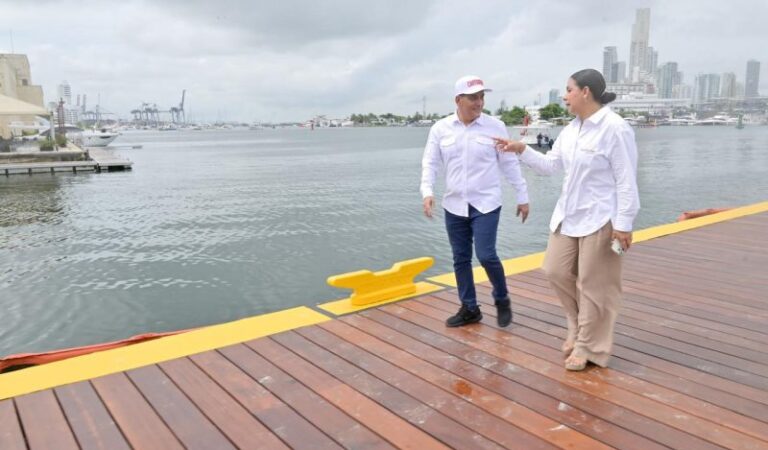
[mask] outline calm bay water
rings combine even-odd
[[[345,292],[326,286],[327,276],[360,269],[382,270],[399,260],[432,255],[437,260],[428,275],[451,272],[451,258],[441,214],[431,221],[423,217],[418,189],[422,151],[428,128],[376,128],[362,129],[154,132],[125,133],[115,144],[141,144],[144,148],[119,150],[134,162],[134,171],[96,174],[67,174],[0,177],[0,355],[90,344],[152,331],[167,331],[213,324],[301,305],[313,305],[344,296]],[[729,128],[674,127],[636,130],[640,157],[639,179],[642,207],[636,229],[672,222],[682,211],[710,207],[738,206],[768,200],[768,127]],[[544,250],[548,223],[561,183],[561,177],[540,177],[526,171],[531,198],[532,215],[524,226],[514,216],[514,191],[507,188],[498,245],[502,259]]]

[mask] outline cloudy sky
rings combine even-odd
[[[495,91],[487,96],[487,107],[495,110],[503,98],[508,105],[531,104],[540,97],[546,104],[550,88],[562,89],[570,73],[585,67],[602,68],[602,47],[617,45],[620,60],[628,60],[630,36],[636,8],[651,7],[650,44],[659,51],[659,63],[677,61],[689,85],[698,72],[733,72],[743,84],[747,59],[761,61],[760,92],[768,95],[768,26],[768,0],[630,0],[612,3],[601,0],[560,1],[475,0],[393,0],[374,2],[355,0],[265,0],[49,1],[0,0],[0,53],[16,52],[28,55],[32,68],[32,82],[43,86],[47,102],[55,99],[57,84],[66,79],[75,94],[87,94],[90,105],[99,97],[103,108],[124,117],[143,102],[156,103],[162,110],[177,105],[183,88],[187,90],[187,117],[195,120],[298,121],[320,114],[341,118],[355,112],[411,114],[422,109],[422,98],[426,97],[427,111],[445,113],[452,109],[452,82],[463,74],[479,74]]]

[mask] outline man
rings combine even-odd
[[[512,314],[503,266],[496,252],[496,240],[502,200],[501,181],[502,173],[516,189],[518,205],[517,214],[525,222],[529,212],[527,186],[521,172],[518,159],[496,151],[493,136],[508,136],[505,125],[500,121],[483,113],[485,91],[490,91],[477,76],[464,76],[455,83],[456,112],[434,124],[430,131],[422,162],[421,192],[423,199],[424,214],[429,218],[433,217],[434,199],[433,188],[437,174],[441,168],[445,168],[446,180],[442,205],[445,211],[445,223],[453,255],[454,269],[462,308],[445,322],[448,327],[456,327],[478,322],[483,319],[477,301],[472,270],[472,245],[474,240],[476,254],[493,286],[493,294],[499,326],[505,327],[511,322]]]

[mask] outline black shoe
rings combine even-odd
[[[482,314],[478,306],[471,309],[464,305],[462,305],[457,314],[451,317],[446,320],[446,326],[451,327],[457,327],[479,322],[482,320]]]
[[[511,303],[508,296],[504,298],[495,301],[497,312],[497,323],[499,327],[506,327],[511,323],[512,317]]]
[[[509,304],[505,305],[497,305],[497,323],[499,327],[504,327],[508,326],[511,322],[512,318],[512,312],[511,308]]]

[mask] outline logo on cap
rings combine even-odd
[[[467,81],[467,87],[471,87],[477,85],[483,85],[483,81],[480,79],[475,79]]]

